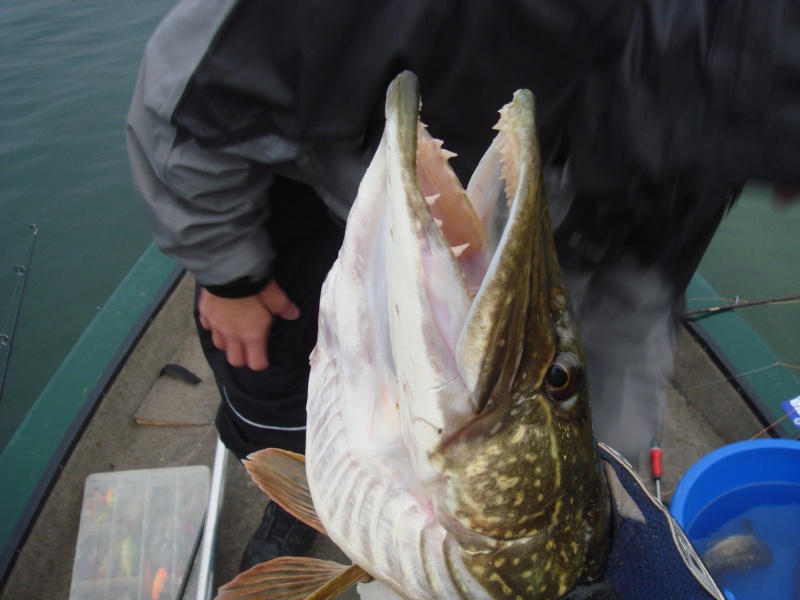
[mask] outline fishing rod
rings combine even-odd
[[[14,310],[8,314],[13,314],[11,321],[11,327],[8,333],[0,333],[0,347],[5,348],[2,369],[0,376],[0,402],[2,398],[13,347],[13,342],[16,329],[19,319],[27,280],[38,234],[38,227],[34,223],[30,227],[32,234],[32,238],[26,264],[25,265],[19,264],[13,268],[17,276],[22,278],[20,286],[20,292]]]
[[[736,302],[720,306],[708,308],[687,311],[682,313],[682,317],[692,317],[715,313],[740,308],[768,304],[786,303],[795,301],[800,299],[800,295],[789,296],[753,301]]]

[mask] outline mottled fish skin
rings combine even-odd
[[[553,246],[541,173],[532,94],[523,90],[501,112],[498,135],[464,193],[446,161],[449,156],[418,122],[419,98],[416,77],[403,72],[387,92],[385,133],[350,215],[342,251],[325,284],[321,299],[318,344],[311,358],[306,459],[308,483],[318,515],[332,539],[356,563],[404,598],[497,598],[554,599],[598,575],[608,550],[609,498],[592,430],[581,343]]]

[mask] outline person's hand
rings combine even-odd
[[[291,302],[279,285],[273,280],[256,295],[239,298],[224,298],[216,296],[202,288],[198,304],[201,326],[210,331],[214,345],[225,352],[228,362],[235,367],[246,366],[254,370],[264,370],[269,366],[267,347],[269,332],[275,317],[291,320],[297,319],[300,313],[299,308]]]

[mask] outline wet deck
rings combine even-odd
[[[213,379],[196,342],[191,316],[192,282],[185,278],[147,331],[102,402],[75,451],[64,468],[27,541],[0,596],[0,600],[68,599],[85,478],[91,473],[190,465],[212,465],[217,437],[212,421],[217,400]],[[754,437],[762,428],[758,421],[704,352],[685,332],[681,332],[675,378],[670,392],[662,437],[665,502],[684,472],[699,458],[723,444]],[[260,519],[267,499],[232,458],[228,467],[215,572],[217,586],[235,577],[244,547]],[[203,382],[195,387],[160,373],[166,363],[178,363],[202,377]],[[328,540],[319,538],[312,553],[345,563],[345,557]],[[194,424],[167,425],[176,419]]]

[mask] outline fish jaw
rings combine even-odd
[[[482,285],[470,308],[457,345],[457,361],[476,416],[443,443],[437,457],[446,482],[437,509],[459,542],[464,560],[474,572],[494,572],[489,584],[498,596],[510,593],[556,597],[599,573],[608,545],[609,499],[594,440],[584,366],[584,355],[563,277],[553,245],[536,136],[533,96],[523,89],[501,112],[498,137],[481,163],[486,172],[498,172],[491,163],[498,162],[510,208],[508,218]],[[561,389],[552,389],[553,365],[567,373],[570,381]],[[476,198],[475,205],[492,205]],[[490,181],[480,189],[493,189]]]
[[[456,357],[457,344],[472,303],[468,283],[450,246],[473,242],[468,238],[460,237],[453,243],[446,239],[420,185],[420,174],[430,167],[422,179],[435,180],[440,185],[428,191],[440,196],[433,205],[441,215],[446,201],[457,207],[446,211],[451,215],[467,215],[467,220],[478,222],[471,218],[469,200],[446,162],[438,164],[437,152],[432,152],[427,135],[419,136],[419,94],[416,81],[400,76],[387,91],[385,136],[386,140],[387,184],[390,200],[387,206],[386,256],[391,274],[387,279],[388,301],[388,335],[391,340],[403,437],[419,480],[426,483],[440,479],[439,466],[431,463],[430,459],[442,442],[457,431],[474,416]],[[469,232],[473,227],[464,227],[453,219],[447,224],[450,231]],[[434,179],[430,174],[437,166],[442,176]],[[467,210],[458,209],[466,203]]]
[[[498,137],[487,152],[465,194],[438,146],[418,123],[419,99],[416,78],[407,72],[398,77],[387,92],[385,132],[351,212],[341,253],[322,290],[319,343],[312,356],[307,453],[308,481],[319,515],[334,541],[360,566],[406,597],[499,597],[554,598],[597,574],[606,554],[609,501],[592,433],[581,348],[552,242],[546,210],[530,92],[519,92],[501,115]],[[553,384],[553,364],[564,365],[571,385]]]
[[[431,471],[426,448],[436,448],[448,421],[461,422],[472,415],[468,395],[456,374],[455,348],[471,299],[453,254],[445,243],[413,174],[407,172],[416,163],[416,137],[419,100],[415,80],[393,85],[387,96],[387,125],[374,158],[363,179],[350,215],[340,255],[326,279],[321,295],[318,342],[311,356],[308,405],[306,466],[309,488],[318,514],[331,538],[353,561],[405,598],[489,597],[462,565],[448,566],[448,555],[460,564],[457,550],[445,553],[453,544],[437,520],[426,482],[439,479],[439,472]],[[436,400],[436,391],[466,400],[449,405],[433,401],[422,407],[408,401],[418,391]],[[461,572],[455,585],[449,572]],[[397,360],[398,356],[412,355],[412,361]]]

